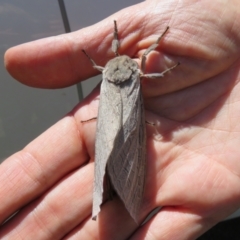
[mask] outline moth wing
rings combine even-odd
[[[122,110],[121,101],[121,97],[119,89],[115,84],[109,82],[104,78],[101,86],[99,108],[98,113],[97,124],[97,128],[95,146],[95,162],[94,179],[93,196],[92,219],[96,219],[97,216],[100,211],[100,206],[103,202],[104,180],[106,169],[107,162],[109,158],[114,147],[114,141],[121,127],[120,115]]]
[[[140,80],[136,77],[134,81],[127,81],[121,84],[121,94],[122,118],[123,124],[115,139],[112,152],[107,164],[107,170],[112,184],[117,193],[122,200],[126,208],[134,220],[138,223],[139,210],[144,192],[146,156],[146,143],[145,122],[143,101],[141,93]]]

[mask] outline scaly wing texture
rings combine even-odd
[[[106,165],[109,158],[114,147],[114,142],[117,135],[121,128],[121,120],[122,108],[121,97],[119,89],[115,84],[109,82],[104,78],[101,87],[100,98],[98,114],[97,123],[97,127],[95,147],[95,169],[94,180],[93,201],[92,218],[95,219],[100,211],[100,206],[103,200],[103,188],[104,178],[106,170]]]
[[[145,170],[145,152],[146,144],[145,123],[143,101],[141,91],[138,67],[137,63],[127,56],[121,56],[113,59],[108,62],[103,72],[103,81],[101,87],[96,139],[95,150],[95,174],[93,200],[93,211],[92,216],[94,220],[100,211],[100,206],[103,200],[103,186],[105,173],[107,173],[113,187],[124,203],[126,208],[135,221],[138,222],[139,210],[144,192]]]
[[[119,88],[121,99],[122,112],[121,125],[122,126],[115,139],[112,151],[107,162],[107,173],[109,174],[112,185],[123,202],[126,208],[134,220],[138,223],[139,214],[139,210],[144,192],[146,156],[146,143],[145,122],[143,102],[141,93],[140,80],[138,77],[132,75],[133,79],[132,79],[121,84]]]

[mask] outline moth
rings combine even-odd
[[[140,78],[144,77],[149,78],[156,78],[163,77],[165,73],[176,67],[179,63],[161,73],[144,74],[146,55],[157,47],[160,41],[169,28],[167,28],[154,44],[149,47],[142,56],[141,69],[139,69],[138,64],[128,56],[124,55],[120,56],[118,52],[119,46],[117,23],[114,19],[114,38],[112,44],[112,49],[116,56],[107,63],[105,67],[98,66],[90,56],[83,50],[82,50],[92,63],[94,68],[102,72],[103,76],[100,93],[100,99],[97,120],[97,126],[95,148],[95,167],[93,196],[92,219],[95,220],[100,211],[100,207],[103,201],[104,183],[105,175],[113,188],[124,204],[131,217],[138,223],[139,221],[139,212],[144,192],[146,169],[146,140],[145,119],[143,99],[141,92],[141,85]]]

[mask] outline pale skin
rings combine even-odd
[[[81,50],[85,49],[98,65],[104,66],[114,55],[111,50],[113,23],[114,18],[118,21],[119,38],[121,43],[120,54],[126,54],[134,58],[140,58],[145,49],[149,47],[164,30],[166,26],[170,26],[169,32],[165,35],[158,48],[147,57],[146,64],[146,72],[160,72],[178,62],[182,64],[160,79],[143,79],[142,84],[147,121],[155,123],[155,127],[147,124],[147,170],[146,189],[140,214],[142,220],[153,209],[158,206],[163,206],[160,212],[146,224],[140,228],[135,224],[117,198],[104,204],[97,221],[91,221],[94,148],[96,122],[92,121],[82,124],[80,121],[96,117],[99,97],[99,86],[70,113],[20,151],[9,157],[0,167],[0,217],[1,223],[17,210],[22,210],[0,229],[0,239],[145,239],[178,240],[195,239],[214,225],[232,213],[240,207],[240,84],[240,59],[240,4],[238,0],[225,1],[217,0],[212,2],[207,0],[199,1],[188,0],[180,1],[158,1],[150,0],[123,10],[97,24],[73,33],[41,40],[14,47],[6,52],[5,59],[7,69],[14,78],[27,85],[44,88],[56,88],[68,86],[98,74]]]

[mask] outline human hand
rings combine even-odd
[[[155,1],[151,0],[125,9],[95,25],[73,33],[28,43],[11,49],[5,54],[6,66],[13,77],[30,86],[46,88],[56,88],[72,85],[97,73],[80,50],[84,48],[98,65],[104,65],[113,55],[110,49],[112,39],[113,19],[118,20],[119,36],[121,41],[120,54],[126,54],[133,57],[140,57],[146,48],[152,44],[169,24],[170,30],[161,43],[157,51],[149,55],[146,68],[147,72],[159,72],[179,61],[181,65],[163,78],[155,80],[147,79],[142,81],[147,120],[156,123],[156,128],[147,125],[148,138],[147,151],[147,169],[146,190],[140,214],[143,219],[156,206],[163,206],[159,213],[144,226],[138,227],[128,215],[120,201],[116,198],[103,205],[98,222],[91,220],[93,169],[95,130],[95,121],[82,125],[80,121],[97,116],[99,89],[95,90],[69,114],[19,152],[12,156],[0,166],[0,188],[1,202],[0,217],[2,222],[16,210],[21,209],[9,222],[1,227],[0,238],[49,239],[78,239],[126,239],[131,235],[131,239],[194,239],[205,231],[240,207],[240,194],[239,135],[240,125],[238,121],[240,109],[239,70],[240,34],[239,1],[216,1],[212,3],[208,1]],[[159,135],[153,136],[156,129]]]

